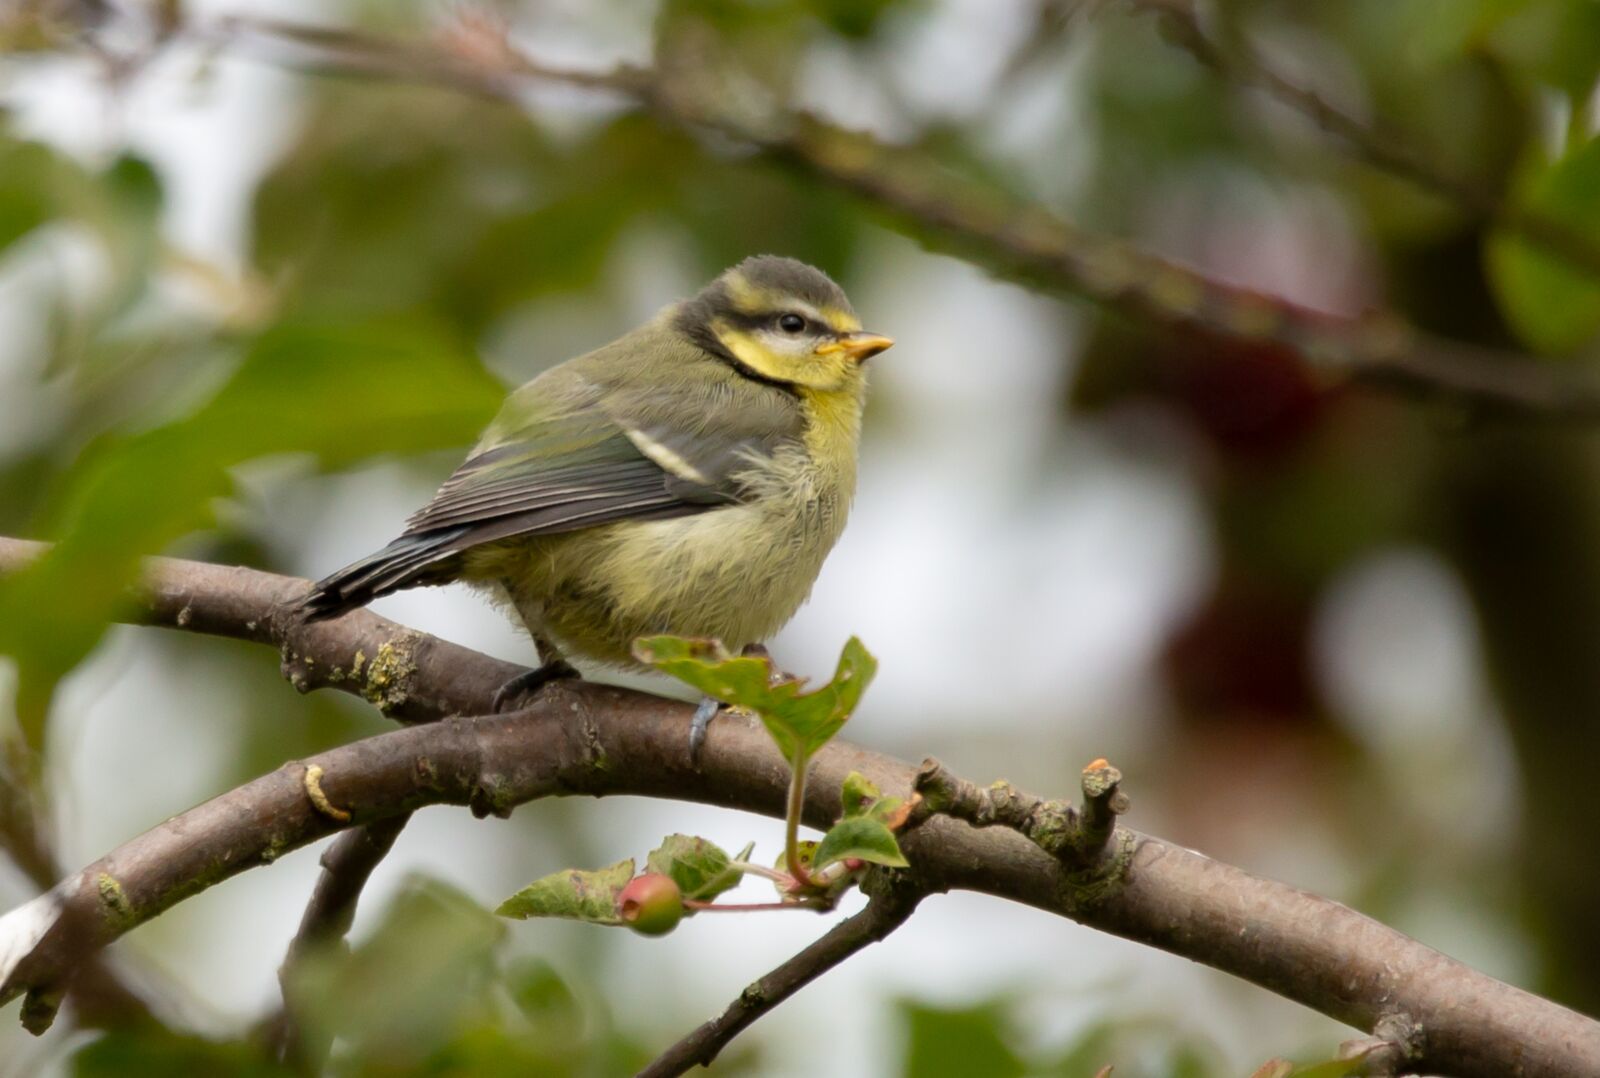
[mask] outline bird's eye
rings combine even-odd
[[[789,334],[797,334],[804,330],[806,322],[802,316],[794,313],[785,313],[779,317],[777,324],[782,331]]]

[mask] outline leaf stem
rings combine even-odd
[[[791,776],[786,816],[785,857],[789,873],[801,888],[811,889],[817,886],[800,860],[798,848],[798,830],[804,803],[804,793],[810,753],[804,746],[797,746],[791,764]]]
[[[756,875],[780,884],[787,885],[794,882],[794,878],[788,874],[773,868],[745,861],[735,859],[729,861],[729,868],[745,874]]]
[[[686,909],[698,912],[745,912],[787,909],[813,909],[827,908],[826,904],[815,898],[807,898],[791,901],[781,901],[766,903],[718,903],[711,901],[684,899],[682,904]]]

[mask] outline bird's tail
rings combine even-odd
[[[413,587],[448,582],[458,574],[460,548],[453,543],[468,529],[456,528],[403,536],[376,553],[336,572],[316,583],[301,602],[301,611],[307,621],[316,621],[334,618],[366,605],[378,597]]]

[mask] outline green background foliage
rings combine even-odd
[[[292,694],[257,647],[109,628],[143,555],[165,553],[316,575],[382,541],[447,473],[510,385],[622,331],[748,253],[776,250],[826,267],[897,346],[876,364],[857,517],[778,661],[821,676],[852,633],[870,640],[884,667],[849,736],[913,759],[935,752],[965,774],[1060,794],[1088,758],[1109,756],[1127,773],[1140,825],[1269,875],[1325,891],[1483,967],[1591,1013],[1600,1010],[1600,875],[1591,828],[1600,811],[1600,448],[1588,428],[1486,418],[1460,405],[1335,383],[1269,343],[1220,339],[1034,296],[917,246],[927,233],[775,156],[674,124],[608,95],[530,85],[505,100],[365,75],[288,71],[292,49],[164,40],[135,15],[109,68],[85,5],[24,3],[0,12],[0,533],[55,541],[49,557],[0,583],[0,727],[6,746],[0,840],[15,853],[34,832],[11,802],[26,801],[66,869],[175,812],[295,757],[385,728],[358,702]],[[1198,62],[1137,5],[917,0],[616,0],[590,5],[497,4],[530,52],[600,68],[618,59],[688,65],[733,103],[789,102],[905,145],[955,173],[1226,279],[1338,314],[1384,308],[1451,342],[1516,351],[1581,378],[1600,358],[1600,279],[1513,227],[1529,214],[1600,245],[1600,161],[1593,104],[1600,71],[1600,6],[1588,0],[1244,0],[1217,5],[1219,27],[1481,199],[1463,202],[1398,178],[1264,93]],[[822,925],[745,928],[698,917],[661,942],[540,922],[503,926],[486,910],[525,881],[715,826],[684,808],[541,804],[502,826],[419,817],[362,912],[350,955],[327,954],[303,973],[339,1074],[627,1073],[762,972],[754,956],[795,950]],[[1241,1075],[1271,1054],[1320,1060],[1344,1032],[1252,990],[1001,906],[940,898],[868,959],[835,1010],[804,994],[717,1065],[720,1073],[801,1073],[802,1048],[839,1037],[838,1074],[1194,1075]],[[0,1029],[0,1054],[66,1074],[274,1074],[253,1030],[313,867],[308,853],[189,902],[126,941],[129,964],[170,971],[168,1022],[29,1041]],[[522,660],[528,649],[466,601],[389,610]],[[434,6],[347,2],[327,8],[327,20],[416,38],[433,32]],[[34,894],[39,881],[7,870],[0,905]],[[988,954],[1060,958],[1011,977]],[[756,824],[736,819],[718,839],[734,849]],[[215,1009],[195,983],[232,989]]]

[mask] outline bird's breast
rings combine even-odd
[[[623,523],[564,538],[541,563],[541,618],[565,645],[585,657],[626,665],[634,638],[659,633],[719,638],[731,648],[767,639],[790,619],[809,594],[824,561],[843,529],[855,482],[853,453],[848,468],[826,468],[800,447],[790,447],[757,464],[744,476],[746,496],[740,503],[668,520]]]

